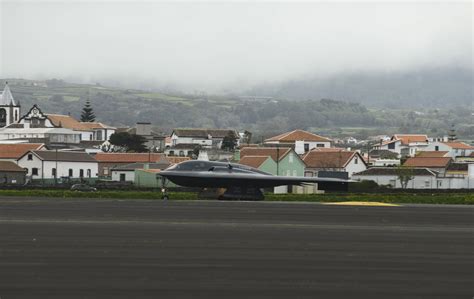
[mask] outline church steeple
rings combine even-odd
[[[6,82],[5,85],[4,89],[1,95],[0,96],[0,106],[17,106],[9,87],[8,82]]]

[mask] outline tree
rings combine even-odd
[[[400,181],[401,187],[404,189],[406,189],[409,182],[410,181],[414,178],[414,172],[412,168],[404,166],[400,166],[397,168],[397,172],[398,178]]]
[[[85,104],[82,110],[81,117],[81,122],[94,122],[95,120],[95,115],[91,106],[90,101],[91,100],[87,99]]]
[[[146,140],[143,136],[139,135],[130,134],[127,132],[118,132],[120,133],[115,133],[110,136],[110,143],[115,146],[121,147],[127,152],[147,152],[147,148],[145,144]]]
[[[229,132],[223,139],[221,149],[227,150],[230,151],[234,150],[237,145],[237,138],[234,132],[233,131],[229,131]]]
[[[246,143],[248,146],[251,142],[252,136],[252,133],[250,131],[246,130],[244,132],[244,139],[243,137],[244,141],[243,139],[244,143]]]

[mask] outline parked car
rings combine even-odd
[[[69,189],[72,191],[89,192],[93,192],[97,191],[97,189],[88,185],[84,184],[75,184]]]

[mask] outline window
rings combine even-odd
[[[28,168],[24,168],[24,169],[26,172],[27,175],[29,173],[29,169]]]
[[[293,176],[297,176],[297,171],[295,170],[293,170]]]
[[[120,176],[120,181],[122,182],[126,180],[126,175],[123,173],[121,173]]]
[[[291,171],[289,170],[286,171],[286,176],[290,176],[291,175]]]
[[[315,146],[321,148],[324,147],[326,146],[323,144],[318,144]]]
[[[38,175],[38,168],[32,168],[32,175]]]
[[[435,151],[439,151],[439,146],[435,146]]]
[[[27,159],[28,160],[30,161],[33,160],[33,155],[32,154],[28,154]]]
[[[172,156],[174,156],[174,152],[172,149],[170,152],[169,150],[169,155]]]
[[[430,186],[430,181],[429,180],[425,180],[425,188],[429,188]]]
[[[289,163],[293,163],[293,154],[290,154],[289,157]]]
[[[56,177],[57,173],[56,175],[56,168],[52,168],[52,176],[55,177]]]
[[[388,149],[395,149],[395,143],[389,143],[388,145]]]
[[[68,173],[69,177],[73,177],[73,169],[69,169]]]
[[[91,169],[87,169],[87,177],[91,178]]]
[[[179,156],[184,157],[185,155],[184,156],[184,151],[179,151]]]
[[[309,151],[309,145],[310,144],[306,143],[304,145],[304,150],[305,152]]]
[[[108,167],[104,167],[103,169],[103,173],[104,175],[108,175],[109,173],[109,168]]]
[[[82,169],[80,169],[80,174],[79,175],[81,178],[84,177],[84,170]]]
[[[358,159],[357,156],[354,160],[354,164],[358,164]]]

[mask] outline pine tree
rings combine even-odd
[[[95,120],[95,115],[91,106],[90,101],[91,100],[87,99],[85,104],[82,110],[81,117],[81,122],[94,122]]]

